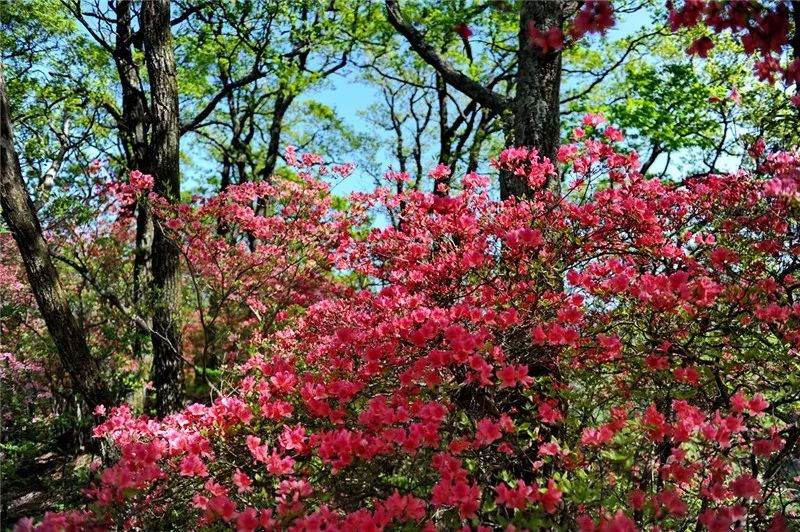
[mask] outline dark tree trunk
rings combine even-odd
[[[561,51],[556,51],[543,54],[541,49],[529,43],[528,27],[531,23],[541,32],[545,33],[552,27],[561,28],[564,21],[564,7],[562,1],[521,1],[518,59],[518,72],[515,97],[513,105],[513,144],[517,146],[525,146],[537,148],[540,156],[549,158],[554,162],[558,150],[560,138],[560,95],[561,73]],[[501,197],[522,196],[530,192],[526,182],[516,176],[504,174],[501,178]],[[551,179],[546,186],[555,192],[561,187],[558,179]]]
[[[437,73],[436,78],[436,82],[437,102],[439,110],[439,119],[440,141],[439,162],[452,168],[453,161],[451,161],[453,132],[448,124],[447,93],[447,85],[441,75]],[[450,175],[434,180],[433,193],[439,195],[447,195],[447,191],[443,192],[439,189],[446,189],[450,183]]]
[[[287,93],[283,87],[276,94],[269,130],[269,141],[264,166],[260,173],[261,180],[271,184],[273,180],[273,175],[276,167],[280,148],[280,141],[283,128],[283,121],[288,110],[295,97],[294,94]],[[266,215],[267,201],[265,198],[259,198],[256,203],[255,208],[255,212],[259,215]],[[250,249],[255,250],[259,244],[258,240],[251,234],[249,240]]]
[[[122,96],[122,113],[119,125],[120,133],[125,151],[127,165],[129,170],[141,169],[147,154],[147,133],[146,129],[147,113],[147,107],[146,96],[143,91],[140,74],[132,54],[132,5],[130,0],[120,0],[116,7],[117,18],[115,44],[113,56],[120,81]]]
[[[268,182],[272,182],[272,177],[276,166],[279,153],[281,136],[285,115],[294,99],[294,95],[281,90],[276,97],[273,110],[272,118],[269,129],[269,140],[264,167],[261,172],[261,180]]]
[[[794,60],[800,60],[800,0],[793,0],[791,3],[792,13],[792,17],[794,25],[794,33],[791,40],[792,52],[792,56]],[[800,95],[800,78],[798,78],[795,84],[795,93]]]
[[[18,246],[37,305],[55,345],[62,364],[71,377],[74,385],[91,408],[101,404],[111,406],[114,402],[114,397],[105,380],[99,364],[91,356],[84,332],[72,311],[59,282],[58,273],[51,260],[37,215],[24,184],[18,159],[13,144],[13,136],[3,76],[0,70],[0,205],[3,217]]]
[[[130,0],[120,0],[116,7],[117,25],[114,59],[120,81],[122,96],[122,111],[119,125],[120,135],[125,150],[127,170],[144,170],[147,156],[147,100],[142,88],[140,75],[131,50],[132,42],[132,5]],[[144,311],[146,296],[146,290],[150,283],[150,254],[153,238],[153,222],[151,209],[144,203],[136,205],[137,213],[137,222],[133,276],[133,302],[136,310],[148,324],[151,316]],[[134,357],[138,360],[142,358],[145,338],[149,331],[137,325],[137,337],[133,344]]]
[[[180,197],[179,152],[180,129],[175,61],[171,36],[169,0],[151,0],[141,4],[141,26],[151,94],[150,116],[152,121],[147,170],[154,178],[154,191],[171,202],[178,202]],[[183,362],[179,316],[180,300],[180,250],[177,243],[170,239],[164,227],[156,219],[152,249],[152,278],[153,324],[151,338],[153,347],[157,413],[162,417],[181,408],[183,401],[182,378]]]

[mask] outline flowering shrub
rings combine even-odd
[[[134,171],[123,181],[115,180],[100,163],[92,166],[95,181],[91,200],[81,207],[91,214],[80,223],[60,226],[50,236],[64,252],[59,256],[69,275],[64,277],[93,305],[87,305],[93,321],[110,323],[106,327],[91,328],[90,341],[102,352],[120,352],[113,374],[140,372],[139,361],[131,353],[132,338],[118,333],[130,328],[131,318],[147,315],[146,300],[135,302],[130,284],[134,253],[131,245],[136,230],[135,202],[147,202],[174,241],[180,242],[185,270],[184,286],[186,323],[184,354],[189,361],[216,369],[224,357],[235,360],[236,338],[273,332],[275,324],[296,310],[337,293],[340,288],[332,276],[331,252],[366,219],[361,209],[337,210],[322,177],[330,173],[345,177],[352,169],[352,165],[316,168],[314,155],[303,161],[295,160],[296,174],[293,179],[230,186],[223,193],[210,197],[194,196],[190,202],[173,205],[152,193],[153,177]]]
[[[18,456],[22,455],[42,439],[42,432],[48,428],[55,406],[50,379],[51,375],[39,355],[47,348],[36,333],[36,328],[42,325],[35,308],[35,301],[25,281],[24,268],[17,258],[14,242],[9,234],[0,234],[0,388],[3,394],[2,424],[4,431],[18,435],[16,441],[8,442],[4,439],[0,445],[4,455],[2,471],[4,478],[18,465]]]
[[[195,279],[220,292],[227,273],[252,268],[259,273],[229,291],[259,315],[260,304],[275,310],[295,298],[303,304],[290,313],[277,312],[273,330],[253,328],[230,347],[249,354],[234,370],[230,386],[210,405],[194,404],[162,421],[133,415],[126,405],[99,411],[95,436],[112,440],[121,455],[86,491],[92,503],[86,510],[46,516],[43,524],[19,523],[20,530],[197,528],[249,530],[459,529],[667,530],[698,526],[715,531],[739,528],[787,530],[798,509],[791,462],[799,436],[797,387],[800,307],[794,301],[798,263],[797,221],[800,159],[793,153],[757,154],[756,172],[695,177],[676,183],[643,178],[636,154],[621,149],[622,134],[594,115],[561,150],[555,165],[528,149],[507,149],[492,164],[525,177],[539,191],[527,200],[492,201],[483,176],[464,175],[461,192],[451,196],[384,190],[350,197],[351,211],[332,216],[324,190],[310,175],[282,212],[290,218],[294,208],[321,213],[300,229],[326,243],[302,261],[318,289],[315,297],[259,270],[261,264],[286,265],[283,247],[238,255],[207,227],[236,225],[266,243],[290,228],[280,223],[256,224],[249,206],[259,193],[273,194],[268,184],[236,188],[194,210],[184,206],[164,222],[179,234],[198,234],[182,240]],[[374,228],[362,236],[346,220],[375,207],[402,209],[402,228]],[[558,198],[540,186],[561,170],[565,191]],[[359,288],[336,272],[363,280]],[[324,283],[313,272],[330,272]]]
[[[320,179],[328,173],[346,177],[353,166],[337,166],[330,169],[317,165],[317,158],[307,156],[304,161],[293,161],[298,171],[296,178],[272,184],[264,182],[230,186],[223,192],[210,198],[196,198],[193,204],[172,205],[151,194],[150,199],[173,238],[180,242],[190,278],[189,286],[199,327],[190,338],[189,356],[199,355],[208,358],[216,348],[233,355],[240,337],[258,337],[274,330],[275,325],[294,311],[342,292],[332,276],[334,252],[366,218],[356,207],[346,212],[335,210],[328,186]],[[212,336],[223,338],[215,342]]]

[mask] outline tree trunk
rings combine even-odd
[[[792,47],[792,56],[795,61],[800,60],[800,0],[793,0],[791,3],[792,13],[792,17],[794,25],[794,33],[790,42]],[[800,96],[800,78],[797,78],[795,85],[795,94]]]
[[[555,164],[560,141],[560,95],[562,60],[561,50],[544,52],[541,48],[531,43],[529,29],[532,25],[543,35],[553,28],[562,29],[566,16],[566,1],[562,0],[547,1],[521,1],[520,17],[517,79],[512,118],[513,145],[536,148],[539,156],[548,158]],[[512,196],[521,197],[531,192],[528,184],[517,176],[505,174],[505,180],[501,174],[501,197],[505,199]],[[560,176],[556,174],[549,179],[545,186],[557,195],[560,191]]]
[[[24,184],[18,159],[14,149],[11,123],[3,76],[0,70],[0,205],[3,217],[18,246],[37,305],[55,345],[62,364],[71,377],[73,384],[91,408],[100,405],[113,405],[114,399],[98,363],[91,356],[84,332],[70,307],[60,284],[57,271],[52,263],[37,215]]]
[[[274,174],[278,159],[284,118],[296,95],[289,92],[282,86],[276,95],[273,109],[272,118],[269,129],[269,141],[264,166],[260,172],[260,176],[261,180],[268,183],[272,183]],[[267,205],[267,200],[264,198],[260,198],[256,201],[255,210],[256,214],[262,216],[266,215]],[[258,240],[252,235],[248,235],[250,250],[255,251],[259,244]]]
[[[131,0],[120,0],[116,7],[117,25],[115,47],[113,56],[120,81],[122,96],[122,108],[121,119],[118,125],[125,153],[127,170],[144,170],[147,156],[147,102],[142,87],[139,71],[132,55]],[[146,290],[150,283],[150,254],[153,238],[153,222],[151,209],[144,203],[138,203],[136,207],[137,215],[133,277],[133,303],[135,309],[149,325],[150,321],[149,313],[145,312]],[[137,325],[137,335],[133,347],[134,359],[142,361],[147,329]],[[143,369],[149,373],[151,361],[144,360]],[[136,403],[142,402],[137,398]]]
[[[439,133],[440,139],[439,158],[439,162],[448,166],[453,170],[451,158],[452,152],[452,141],[453,133],[448,124],[447,93],[447,85],[441,75],[437,73],[436,78],[436,83],[437,101],[439,113]],[[450,184],[450,176],[445,176],[434,180],[433,190],[434,194],[441,195],[447,195],[446,189]]]
[[[564,7],[562,1],[521,1],[518,59],[518,71],[516,91],[513,107],[513,145],[535,147],[540,155],[555,162],[560,140],[560,111],[561,51],[553,51],[543,54],[541,49],[529,43],[528,27],[531,23],[542,33],[553,27],[561,29],[564,21]],[[503,175],[501,179],[501,197],[522,196],[529,192],[529,187],[524,180],[512,175]],[[560,189],[559,179],[550,179],[546,186],[555,192]]]
[[[283,120],[295,96],[282,88],[276,96],[273,111],[272,118],[269,129],[269,141],[264,166],[261,172],[261,180],[271,183],[279,154],[281,135],[283,127]]]
[[[151,94],[150,112],[152,123],[151,137],[148,149],[148,171],[154,178],[154,191],[172,203],[180,200],[179,149],[180,133],[176,71],[171,35],[169,0],[153,0],[141,3],[141,26]],[[151,336],[154,359],[154,383],[156,390],[156,403],[158,415],[165,416],[181,408],[183,400],[182,379],[183,362],[179,316],[180,298],[179,270],[180,266],[180,250],[177,243],[169,238],[164,227],[156,220],[152,247],[153,309],[153,328]]]

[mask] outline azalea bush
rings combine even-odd
[[[149,196],[187,258],[185,284],[196,292],[206,332],[210,307],[216,309],[222,342],[206,344],[229,361],[216,398],[160,420],[137,415],[126,405],[98,409],[94,436],[114,445],[118,457],[96,473],[84,508],[19,523],[20,530],[154,529],[263,530],[491,529],[524,530],[750,529],[789,530],[798,516],[796,455],[800,332],[798,212],[800,197],[800,159],[796,153],[765,153],[762,145],[752,148],[752,170],[667,181],[642,177],[637,153],[626,151],[622,133],[590,114],[552,162],[528,148],[509,148],[491,162],[500,171],[523,176],[536,192],[528,199],[493,200],[485,177],[468,173],[450,195],[385,189],[355,194],[335,208],[321,177],[330,171],[315,156],[288,156],[301,177],[285,184],[244,185],[175,209]],[[362,230],[366,214],[379,208],[399,213],[399,226]],[[277,197],[271,212],[259,211],[259,198]],[[555,196],[544,184],[560,177],[563,193]],[[146,194],[147,182],[130,193]]]
[[[64,379],[64,370],[48,356],[50,346],[47,336],[42,334],[44,327],[28,285],[24,269],[18,258],[14,241],[8,234],[0,234],[0,390],[2,394],[2,430],[0,434],[0,452],[2,456],[0,475],[4,479],[5,493],[13,493],[22,483],[21,478],[25,476],[25,465],[52,448],[68,449],[81,443],[73,428],[92,419],[89,411],[76,411],[68,381]]]
[[[323,167],[319,156],[307,154],[297,159],[291,147],[286,155],[297,170],[291,179],[230,186],[220,194],[206,198],[197,196],[191,204],[171,205],[155,195],[149,195],[156,213],[175,240],[180,242],[187,274],[187,299],[193,315],[187,330],[189,356],[204,368],[219,367],[222,362],[242,362],[248,358],[249,349],[240,356],[236,351],[244,344],[238,338],[253,339],[274,332],[276,324],[295,312],[321,300],[341,295],[343,286],[335,281],[333,252],[348,241],[367,219],[362,208],[344,210],[329,192],[330,186],[322,180],[330,174],[339,178],[348,176],[354,165]],[[138,194],[149,191],[146,185]]]

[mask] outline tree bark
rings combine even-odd
[[[60,285],[58,273],[52,262],[35,209],[24,184],[18,159],[13,144],[13,136],[3,74],[0,69],[0,205],[3,217],[17,244],[39,309],[54,343],[62,364],[71,377],[73,384],[91,408],[100,405],[113,405],[114,397],[104,377],[99,364],[91,356],[84,332],[72,310]]]
[[[564,20],[564,4],[560,1],[522,1],[520,11],[520,17],[517,84],[513,107],[513,144],[518,146],[536,147],[540,156],[555,161],[560,141],[560,116],[561,50],[542,53],[541,49],[529,43],[528,25],[533,24],[539,31],[544,33],[552,27],[562,28]],[[525,181],[516,176],[509,175],[501,180],[501,195],[503,199],[513,196],[523,196],[529,193],[529,187]],[[548,180],[547,187],[556,193],[560,187],[560,181],[556,178]]]
[[[152,0],[141,4],[141,27],[151,95],[150,115],[152,126],[148,151],[148,172],[154,177],[154,191],[172,203],[180,200],[179,150],[180,130],[176,71],[170,24],[170,0]],[[181,408],[183,402],[182,375],[183,363],[179,315],[180,303],[180,250],[177,243],[170,239],[164,227],[156,220],[152,247],[153,309],[153,324],[151,337],[154,357],[154,383],[156,390],[156,404],[158,415],[165,416]]]
[[[276,166],[279,154],[281,135],[283,127],[283,122],[286,114],[295,97],[294,94],[285,89],[281,89],[276,96],[273,111],[272,118],[269,129],[269,141],[264,166],[261,172],[261,179],[266,182],[271,183]]]
[[[440,163],[449,166],[453,171],[451,157],[453,132],[449,126],[448,122],[447,95],[447,85],[441,74],[436,73],[436,84],[437,100],[439,115],[439,134],[440,138],[439,157]],[[447,189],[450,183],[450,176],[445,176],[434,180],[433,189],[434,194],[441,195],[447,195]]]
[[[133,35],[131,24],[132,20],[132,4],[130,0],[120,0],[115,9],[117,18],[116,27],[115,46],[113,52],[113,57],[120,81],[122,97],[122,107],[121,120],[119,124],[120,135],[125,150],[126,162],[129,170],[141,170],[147,155],[147,132],[146,128],[147,112],[147,105],[146,96],[143,90],[139,70],[134,60],[131,48]]]
[[[800,60],[800,0],[792,0],[791,5],[792,17],[794,25],[794,33],[790,41],[792,49],[792,56],[794,60]],[[800,96],[800,78],[797,78],[795,85],[795,94]]]
[[[262,181],[269,183],[273,183],[273,178],[278,159],[284,118],[296,95],[289,92],[282,86],[276,95],[269,130],[269,141],[265,158],[264,166],[260,172],[260,177]],[[256,201],[255,210],[256,214],[262,216],[266,214],[267,204],[267,198],[260,198]],[[258,247],[259,243],[255,236],[249,235],[249,245],[252,252]]]
[[[147,155],[147,100],[142,88],[141,78],[131,50],[132,42],[132,4],[130,0],[120,0],[116,6],[117,26],[115,45],[113,56],[120,81],[122,96],[122,113],[118,126],[125,153],[127,170],[145,170]],[[133,301],[136,311],[142,314],[146,321],[150,322],[150,314],[142,312],[148,287],[150,283],[151,267],[150,254],[153,238],[153,222],[151,209],[144,203],[138,203],[136,207],[137,215],[133,277]],[[147,329],[137,326],[137,335],[133,347],[133,356],[138,360],[142,359],[144,348],[143,342],[148,333]],[[145,369],[150,366],[146,362]]]

